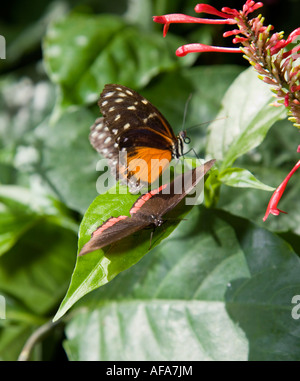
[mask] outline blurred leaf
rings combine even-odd
[[[0,338],[1,336],[0,345],[0,361],[16,361],[21,350],[27,339],[32,332],[33,328],[31,324],[16,324],[14,323],[10,324],[6,321],[0,322]]]
[[[128,7],[126,12],[124,15],[124,19],[129,23],[139,25],[139,27],[145,30],[152,30],[154,26],[154,21],[153,23],[152,16],[154,15],[153,10],[153,0],[145,0],[141,2],[140,0],[131,0],[126,2]]]
[[[257,179],[255,177],[251,172],[245,169],[241,168],[235,168],[231,167],[226,169],[219,173],[218,180],[224,184],[228,186],[242,188],[254,188],[267,191],[273,191],[276,189],[264,184]]]
[[[150,242],[150,230],[144,229],[113,244],[102,250],[98,250],[78,258],[69,289],[54,319],[56,320],[65,314],[68,309],[77,301],[86,294],[112,280],[116,275],[137,263],[149,250]],[[126,187],[119,187],[123,190],[123,194],[114,194],[113,190],[105,194],[98,196],[92,203],[84,216],[80,227],[79,236],[78,252],[90,238],[93,231],[106,220],[112,216],[116,217],[120,215],[129,215],[129,211],[138,196],[126,192]],[[164,218],[166,222],[160,227],[156,228],[153,237],[151,244],[152,249],[171,233],[191,208],[183,202],[172,211],[167,214]]]
[[[8,44],[7,49],[7,56],[3,66],[1,69],[6,68],[6,71],[9,66],[17,65],[15,64],[23,59],[28,55],[32,54],[38,50],[40,50],[41,41],[46,31],[46,29],[49,23],[54,20],[63,17],[67,12],[69,7],[67,2],[56,1],[52,1],[52,3],[44,6],[43,13],[40,18],[32,20],[28,23],[26,27],[19,30],[14,39]]]
[[[71,360],[151,360],[233,360],[260,359],[268,360],[295,359],[299,358],[300,331],[291,316],[291,299],[297,292],[300,266],[299,259],[286,242],[266,230],[239,218],[233,217],[227,213],[208,210],[194,207],[188,218],[170,236],[135,266],[120,274],[110,283],[87,296],[78,304],[89,308],[78,310],[67,326],[65,348]]]
[[[5,319],[0,319],[0,361],[13,361],[17,360],[19,354],[28,337],[32,332],[33,328],[43,323],[46,320],[34,314],[24,306],[21,302],[5,293],[1,289],[1,297],[4,298],[4,302],[0,308],[1,313],[1,307],[4,309]]]
[[[48,313],[51,308],[55,307],[60,300],[66,289],[68,284],[68,280],[71,275],[76,247],[76,235],[72,232],[66,229],[61,228],[45,219],[40,219],[39,223],[35,225],[22,236],[11,250],[0,258],[0,289],[22,301],[25,306],[35,313],[39,314]]]
[[[292,298],[299,293],[299,282],[300,260],[293,251],[290,245],[274,234],[244,220],[232,217],[231,221],[237,233],[238,238],[245,256],[251,276],[250,279],[242,279],[233,281],[226,293],[227,309],[234,322],[238,324],[244,331],[249,342],[249,360],[260,361],[280,361],[284,360],[297,361],[300,355],[300,336],[299,321],[292,318]]]
[[[21,203],[17,202],[12,199],[1,196],[1,186],[0,188],[0,255],[1,255],[10,249],[17,241],[22,234],[32,227],[37,222],[39,218],[28,206]]]
[[[119,83],[138,89],[145,85],[155,76],[163,71],[172,69],[177,66],[191,64],[195,58],[191,57],[182,60],[177,58],[174,53],[177,46],[183,43],[182,39],[172,36],[164,40],[159,33],[146,33],[124,23],[121,18],[111,15],[101,15],[97,16],[72,14],[63,20],[52,24],[44,40],[44,56],[48,73],[53,82],[58,83],[62,90],[62,97],[59,107],[65,107],[71,104],[88,104],[96,101],[102,89],[106,83]]]
[[[93,149],[90,144],[88,139],[89,129],[94,122],[95,118],[88,109],[79,108],[71,109],[62,116],[54,125],[50,125],[48,121],[39,126],[35,133],[36,138],[40,141],[41,145],[40,150],[41,162],[38,169],[42,178],[46,182],[57,197],[70,208],[78,211],[83,214],[88,206],[97,195],[96,188],[96,164],[100,157]]]
[[[245,69],[241,66],[235,65],[218,65],[208,66],[205,65],[201,66],[197,66],[183,70],[184,77],[193,85],[192,97],[189,106],[188,104],[187,122],[187,128],[199,124],[199,128],[191,131],[196,131],[198,135],[200,130],[204,129],[200,124],[211,122],[212,119],[215,118],[220,109],[222,99],[228,88],[236,78]],[[205,124],[205,131],[207,126]]]
[[[243,69],[241,66],[225,65],[219,65],[207,66],[203,65],[190,68],[183,71],[184,76],[193,89],[189,90],[192,95],[190,102],[188,105],[185,126],[188,135],[191,139],[191,147],[199,154],[206,155],[205,148],[207,140],[207,131],[212,120],[216,119],[220,109],[221,101],[226,91],[236,77],[240,74]],[[188,90],[187,85],[183,86],[181,91]],[[183,103],[187,102],[187,96]],[[182,106],[177,105],[180,110]]]
[[[107,47],[100,53],[91,66],[87,69],[78,85],[78,102],[83,103],[87,103],[97,100],[101,91],[106,83],[119,83],[126,85],[135,89],[139,89],[148,84],[152,78],[164,71],[176,68],[180,64],[185,65],[192,62],[191,58],[188,60],[179,61],[175,54],[176,47],[183,41],[172,36],[167,40],[163,40],[160,34],[148,33],[142,32],[132,27],[126,27],[123,31],[115,36]]]
[[[78,228],[77,225],[63,206],[56,200],[46,196],[32,192],[26,188],[15,186],[4,185],[0,187],[0,255],[11,249],[20,237],[27,231],[37,224],[46,216],[59,226],[69,229],[77,233]]]
[[[0,158],[3,163],[5,156],[8,157],[6,162],[12,163],[12,158],[14,154],[15,147],[19,145],[28,143],[26,134],[32,130],[48,116],[52,109],[54,104],[54,87],[51,83],[41,79],[35,83],[32,79],[27,76],[19,78],[14,75],[9,75],[0,79],[0,117],[1,121],[0,136]]]
[[[226,117],[223,121],[217,120],[210,125],[207,146],[207,151],[212,157],[223,161],[221,170],[231,166],[238,157],[246,153],[261,143],[268,131],[277,120],[282,119],[286,117],[286,111],[284,107],[280,108],[269,106],[272,100],[270,88],[267,85],[257,78],[257,75],[253,69],[249,68],[242,73],[233,83],[225,94],[223,102],[223,108],[219,114],[217,119]]]
[[[0,295],[4,292],[21,301],[31,311],[35,313],[45,313],[59,302],[66,289],[73,265],[74,255],[76,248],[76,239],[75,224],[67,212],[56,200],[31,192],[27,189],[16,186],[0,186],[0,252],[5,254],[0,259]],[[10,318],[17,318],[14,313]],[[39,318],[35,318],[34,323],[36,324]]]
[[[72,86],[79,82],[81,77],[86,71],[86,70],[110,41],[117,31],[123,28],[124,24],[120,18],[110,15],[99,16],[78,14],[74,13],[61,20],[56,21],[50,25],[44,40],[43,51],[44,49],[44,58],[48,73],[53,82],[61,84],[70,90]],[[68,95],[72,96],[72,92]]]

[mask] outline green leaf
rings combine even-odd
[[[116,275],[137,263],[150,249],[150,230],[144,228],[144,230],[125,238],[102,250],[98,250],[83,256],[78,257],[75,269],[73,273],[70,286],[68,291],[54,319],[56,320],[63,316],[69,308],[83,296],[93,290],[111,281]],[[113,194],[115,190],[110,190],[110,193],[102,194],[95,199],[85,214],[80,227],[78,252],[90,238],[93,231],[106,220],[112,216],[129,215],[129,211],[137,197],[128,193],[124,194]],[[151,244],[151,249],[157,245],[172,232],[191,208],[182,202],[179,206],[165,216],[166,222],[160,227],[155,230]],[[126,187],[120,187],[121,190],[126,191]]]
[[[240,219],[232,217],[231,222],[234,226],[246,259],[251,276],[250,279],[242,279],[232,282],[226,293],[227,309],[234,322],[242,328],[247,336],[249,344],[249,360],[260,361],[267,361],[298,360],[300,355],[299,347],[300,341],[299,320],[295,320],[292,315],[292,311],[295,306],[292,302],[293,297],[299,294],[299,282],[300,262],[299,258],[294,252],[289,244],[271,232]]]
[[[288,244],[278,236],[240,218],[234,217],[227,213],[195,207],[184,222],[171,235],[135,266],[120,274],[112,282],[90,294],[78,304],[89,308],[80,308],[67,325],[66,332],[67,339],[64,345],[70,360],[151,360],[235,360],[262,359],[266,360],[297,359],[300,355],[300,334],[296,321],[291,318],[291,298],[298,293],[300,261]]]
[[[218,178],[219,181],[228,186],[242,188],[253,188],[268,191],[273,191],[276,189],[264,184],[257,179],[251,172],[245,169],[241,168],[235,168],[231,167],[233,168],[228,168],[219,173]]]
[[[270,88],[258,78],[252,67],[242,73],[233,83],[225,94],[223,102],[223,107],[216,119],[224,118],[221,120],[216,120],[210,125],[207,146],[207,153],[218,160],[223,161],[221,170],[231,166],[238,157],[248,152],[257,146],[262,142],[268,131],[277,120],[282,119],[287,116],[284,108],[270,106],[272,100]]]
[[[101,91],[106,83],[119,83],[126,85],[135,89],[139,89],[148,84],[152,78],[164,71],[173,69],[181,63],[187,65],[191,60],[179,62],[175,54],[176,47],[184,42],[172,36],[167,40],[162,39],[160,34],[142,32],[134,27],[127,27],[112,40],[107,48],[101,52],[97,58],[84,74],[79,82],[77,86],[78,102],[83,103],[89,103],[97,100]]]
[[[138,300],[115,303],[111,302],[99,309],[95,309],[92,314],[88,312],[82,314],[69,325],[67,329],[68,340],[64,343],[64,347],[71,361],[87,361],[91,360],[100,361],[174,361],[223,360],[245,360],[247,356],[247,348],[245,339],[239,327],[232,324],[224,306],[218,302],[204,303],[193,301],[176,300],[166,301],[155,300],[151,301]],[[217,335],[220,340],[209,340],[210,337],[216,335],[215,327],[221,325],[222,320],[222,329]],[[225,345],[220,345],[222,341]]]

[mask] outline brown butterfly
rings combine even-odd
[[[181,131],[176,137],[170,125],[161,113],[149,101],[132,89],[118,84],[106,84],[98,102],[103,117],[97,119],[92,126],[89,138],[92,145],[100,154],[107,158],[109,165],[116,174],[116,178],[127,183],[132,193],[138,192],[143,186],[147,186],[155,181],[168,166],[173,158],[177,159],[183,155],[184,143],[188,144],[190,140],[186,135],[185,131]]]
[[[163,185],[139,197],[132,206],[129,212],[131,217],[123,215],[116,217],[111,217],[104,222],[92,233],[92,237],[81,249],[79,256],[83,255],[113,243],[147,227],[151,227],[155,228],[161,226],[164,222],[163,216],[177,206],[197,185],[204,176],[211,168],[214,164],[216,160],[210,160],[202,165],[176,177],[172,182]]]

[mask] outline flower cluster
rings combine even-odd
[[[223,7],[221,11],[207,4],[197,4],[195,8],[195,12],[200,13],[204,13],[220,17],[220,19],[206,19],[180,14],[171,14],[160,16],[154,16],[153,21],[164,24],[164,35],[165,37],[171,23],[185,23],[220,24],[234,25],[234,29],[223,33],[224,38],[233,36],[233,44],[239,44],[239,48],[229,48],[205,45],[200,43],[188,44],[179,47],[176,51],[176,56],[184,56],[189,53],[196,52],[214,52],[237,53],[244,53],[244,56],[259,74],[259,78],[272,86],[272,90],[277,99],[272,105],[277,106],[284,104],[287,109],[290,119],[296,127],[300,128],[300,44],[290,47],[290,44],[295,42],[300,34],[300,28],[295,29],[285,40],[283,33],[272,33],[273,29],[273,25],[263,26],[264,18],[260,15],[254,18],[249,18],[250,14],[264,5],[260,2],[256,2],[252,0],[247,0],[240,11],[226,7]],[[271,214],[277,215],[282,211],[277,208],[278,203],[290,178],[293,174],[300,166],[300,162],[298,162],[283,182],[276,190],[271,198],[265,215],[264,220]],[[300,152],[300,145],[297,150]]]

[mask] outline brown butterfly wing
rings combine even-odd
[[[90,142],[94,149],[107,159],[108,164],[111,169],[111,171],[118,179],[119,167],[119,151],[115,144],[114,138],[104,122],[104,118],[102,117],[97,119],[96,119],[95,123],[91,126],[90,131],[89,138]]]
[[[172,209],[189,193],[193,190],[216,161],[212,160],[207,162],[203,165],[176,177],[173,181],[147,193],[138,198],[130,210],[131,217],[125,216],[111,217],[107,220],[93,232],[91,239],[83,246],[78,256],[80,256],[101,248],[130,235],[151,225],[157,225],[157,221],[165,214]]]
[[[197,186],[204,176],[211,168],[215,162],[215,160],[210,160],[202,165],[176,177],[171,183],[163,185],[159,188],[139,197],[134,204],[130,211],[131,216],[139,216],[140,218],[146,217],[151,215],[160,218],[172,209]]]
[[[151,147],[161,149],[170,149],[173,142],[176,143],[176,137],[171,127],[167,121],[157,108],[151,104],[148,100],[133,90],[125,86],[114,84],[106,84],[101,94],[98,104],[106,124],[114,136],[119,145],[119,149],[135,147]]]
[[[107,220],[93,232],[91,239],[84,245],[78,255],[81,256],[93,251],[100,249],[119,240],[128,236],[148,226],[150,224],[146,221],[142,221],[138,218],[134,218],[126,216],[120,216],[118,217],[111,217]]]
[[[98,103],[103,116],[103,122],[105,126],[110,132],[113,139],[118,150],[127,154],[126,161],[121,158],[119,164],[120,170],[120,178],[127,179],[131,192],[135,193],[155,180],[167,166],[172,158],[172,153],[178,143],[173,131],[170,125],[160,112],[145,98],[133,90],[121,85],[111,84],[107,84],[102,92]],[[101,151],[107,153],[107,147],[101,147]],[[152,159],[162,162],[153,164]]]

